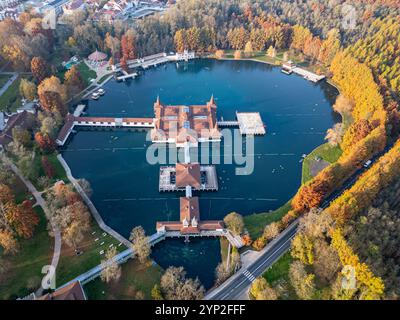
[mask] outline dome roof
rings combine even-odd
[[[96,61],[101,61],[106,59],[107,57],[108,56],[104,53],[96,50],[96,51],[89,55],[88,58],[89,60]]]

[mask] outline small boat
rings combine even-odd
[[[98,100],[100,96],[97,92],[94,92],[91,96],[92,99],[94,100]]]
[[[105,94],[105,90],[102,88],[100,88],[97,92],[98,94],[102,96],[103,95]]]

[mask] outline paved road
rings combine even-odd
[[[11,85],[17,78],[18,77],[18,73],[11,73],[12,76],[11,77],[4,85],[1,89],[0,87],[0,96],[4,94],[4,93]],[[7,75],[9,75],[8,72]]]
[[[289,226],[281,235],[269,244],[260,252],[260,256],[246,269],[239,271],[238,273],[231,277],[231,281],[228,281],[213,291],[209,293],[206,297],[207,300],[239,300],[247,298],[247,292],[251,284],[255,279],[263,274],[266,269],[273,265],[290,247],[291,241],[295,235],[298,223],[298,220],[297,220]]]
[[[60,231],[56,225],[52,221],[50,217],[49,211],[45,202],[41,194],[34,186],[30,181],[25,178],[16,166],[12,163],[9,164],[12,170],[20,179],[23,182],[35,199],[37,205],[41,206],[46,216],[49,221],[52,228],[55,240],[54,249],[51,265],[56,269],[59,260],[61,247],[61,235]]]
[[[259,252],[259,256],[245,269],[240,271],[227,280],[224,284],[208,293],[205,298],[207,300],[235,300],[248,299],[248,291],[252,282],[259,276],[260,276],[270,267],[286,252],[290,249],[291,241],[294,237],[296,233],[298,222],[298,220],[296,220],[272,242],[266,246],[263,250]],[[330,203],[343,193],[345,190],[350,188],[357,180],[359,176],[368,169],[363,167],[358,170],[344,183],[342,187],[333,193],[325,200],[321,206],[322,210],[328,207]],[[383,151],[371,159],[372,163],[371,165],[392,147],[392,144],[386,147]]]

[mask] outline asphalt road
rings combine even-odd
[[[261,256],[256,259],[248,268],[240,271],[236,275],[232,277],[232,281],[227,281],[213,293],[208,295],[207,299],[214,300],[239,300],[245,298],[249,287],[255,279],[263,274],[265,270],[271,266],[290,248],[291,242],[296,233],[298,222],[297,219],[293,224],[288,227],[281,235],[267,246],[262,252]]]
[[[247,269],[241,270],[234,275],[223,284],[206,295],[205,299],[210,300],[236,300],[247,299],[248,295],[248,291],[251,284],[256,278],[260,276],[280,258],[283,254],[289,250],[292,240],[297,232],[298,220],[296,220],[273,241],[264,248],[261,252],[261,254]],[[356,182],[358,177],[368,169],[364,167],[358,170],[344,183],[342,187],[327,197],[321,206],[322,210],[328,207],[330,203],[348,189]],[[389,144],[383,151],[371,159],[372,163],[368,168],[392,147]]]

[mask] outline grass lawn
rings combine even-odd
[[[49,162],[53,165],[55,172],[55,177],[53,178],[55,181],[58,180],[62,180],[66,182],[66,183],[69,182],[65,171],[63,167],[59,161],[57,157],[57,153],[52,153],[54,154],[47,155]]]
[[[118,253],[126,249],[125,245],[118,246],[119,242],[109,234],[103,235],[104,231],[97,225],[95,221],[92,221],[91,229],[86,233],[84,239],[77,248],[84,252],[77,256],[74,249],[64,244],[62,247],[59,263],[57,269],[56,278],[57,282],[56,283],[57,287],[71,280],[79,275],[100,264],[102,259],[104,259],[104,254],[100,256],[100,251],[108,249],[111,244],[117,247]],[[96,239],[100,240],[95,241]]]
[[[7,82],[11,77],[11,76],[7,74],[5,75],[0,75],[0,88],[2,88]]]
[[[103,283],[99,277],[83,286],[89,300],[128,300],[137,299],[137,293],[140,292],[144,295],[144,299],[151,299],[151,291],[155,284],[159,283],[163,272],[162,268],[155,264],[154,265],[150,262],[145,264],[140,264],[137,259],[131,259],[122,265],[122,275],[118,282],[114,282],[109,284]]]
[[[24,200],[33,198],[33,197],[28,191],[28,190],[25,185],[20,179],[18,176],[15,176],[15,181],[12,186],[12,190],[15,196],[15,199],[16,203],[22,203]]]
[[[254,240],[261,236],[266,225],[279,220],[291,209],[291,201],[286,203],[286,204],[274,211],[256,214],[245,216],[244,219],[245,227],[248,231],[252,239]]]
[[[96,79],[97,77],[97,76],[96,72],[92,70],[87,66],[85,62],[82,62],[77,65],[77,68],[81,75],[84,81],[86,86],[88,86],[92,83],[90,83],[90,79]]]
[[[228,255],[229,243],[227,239],[223,237],[220,237],[220,245],[221,257],[221,261],[225,263],[227,260]]]
[[[53,178],[52,177],[52,182],[54,183],[59,180],[64,180],[67,184],[69,181],[66,175],[66,173],[60,162],[58,161],[57,156],[57,152],[55,152],[51,154],[47,154],[43,155],[46,156],[53,167],[55,172],[55,174]],[[35,166],[35,169],[38,174],[38,177],[45,176],[45,172],[42,165],[41,158],[42,160],[42,155],[39,150],[35,149],[35,157],[32,163],[33,166]],[[40,191],[43,189],[37,183],[37,179],[31,181],[36,188]]]
[[[21,77],[18,77],[9,87],[0,97],[0,111],[5,111],[14,112],[20,105],[21,107],[21,96],[19,90],[19,86],[21,81]]]
[[[293,260],[289,251],[283,255],[267,270],[264,272],[263,276],[268,282],[272,287],[280,286],[284,286],[287,290],[286,296],[281,296],[280,299],[287,300],[292,300],[297,299],[295,292],[293,288],[290,283],[289,274],[289,267]]]
[[[0,299],[14,299],[17,297],[24,297],[40,286],[41,280],[43,276],[41,272],[43,266],[50,264],[53,252],[54,240],[48,235],[47,226],[47,222],[44,213],[40,207],[35,207],[36,212],[40,215],[40,222],[35,231],[34,236],[30,239],[25,240],[25,239],[19,241],[20,245],[20,250],[15,256],[4,256],[0,252],[0,257],[10,264],[10,270],[4,274],[0,275]],[[29,282],[33,282],[35,288],[31,289],[27,288]]]
[[[89,86],[91,84],[90,79],[95,79],[98,77],[97,76],[96,72],[92,70],[88,67],[84,61],[81,62],[75,65],[81,75],[85,85],[85,87]],[[65,68],[62,71],[58,72],[57,76],[63,81],[64,81],[64,76],[67,71]]]
[[[313,177],[311,173],[310,167],[312,162],[317,160],[314,158],[318,157],[327,162],[332,164],[338,160],[342,153],[342,151],[339,146],[332,146],[327,143],[318,147],[314,150],[304,159],[302,169],[302,182],[303,184],[312,179]]]

